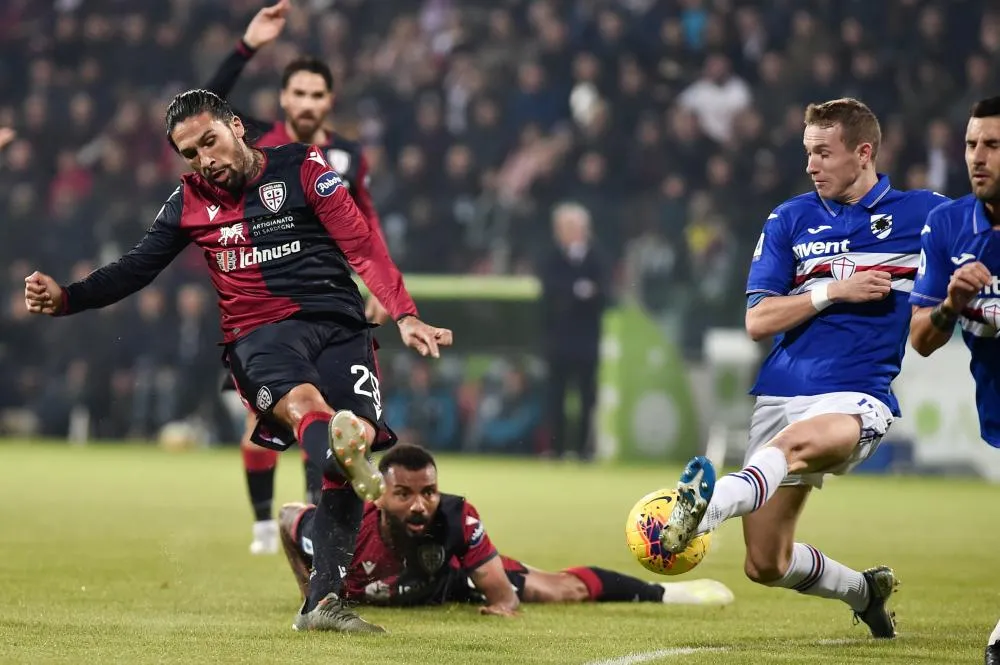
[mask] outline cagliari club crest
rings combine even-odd
[[[272,182],[262,185],[259,189],[259,194],[262,204],[273,213],[277,213],[280,209],[284,202],[286,197],[286,190],[284,182]]]
[[[436,572],[441,568],[445,561],[445,549],[440,545],[435,543],[424,545],[418,548],[418,558],[421,565],[427,573],[432,574]]]

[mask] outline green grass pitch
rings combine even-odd
[[[236,450],[169,453],[151,447],[0,444],[0,663],[332,663],[367,664],[564,663],[675,663],[722,664],[829,663],[949,664],[981,662],[983,643],[1000,614],[998,488],[970,480],[863,477],[835,479],[810,499],[800,537],[852,567],[892,564],[903,582],[895,601],[902,636],[892,642],[874,643],[843,604],[755,586],[742,577],[743,548],[738,524],[725,525],[707,559],[691,576],[714,577],[729,584],[738,598],[729,608],[678,608],[648,604],[527,606],[516,620],[481,617],[471,607],[455,606],[414,610],[366,609],[364,615],[385,625],[391,634],[371,637],[295,633],[289,628],[297,608],[296,589],[283,557],[252,557],[247,553],[250,519]],[[480,510],[489,534],[502,552],[549,570],[592,563],[653,579],[632,560],[623,542],[623,521],[633,502],[645,492],[673,484],[677,468],[598,466],[448,456],[439,461],[443,489],[466,495]],[[278,500],[297,500],[302,488],[300,455],[286,452],[279,467]]]

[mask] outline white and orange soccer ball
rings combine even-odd
[[[707,533],[695,537],[683,552],[675,556],[662,548],[659,538],[661,529],[669,518],[677,498],[677,491],[673,489],[664,489],[649,493],[638,501],[629,513],[625,527],[626,543],[641,565],[654,573],[665,575],[680,575],[693,569],[703,560],[710,548],[711,534]]]

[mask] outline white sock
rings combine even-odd
[[[747,464],[741,471],[726,475],[717,480],[711,502],[698,528],[698,534],[714,530],[724,521],[731,518],[744,515],[759,509],[777,490],[781,482],[787,475],[787,461],[783,452],[777,448],[766,446],[752,455]]]
[[[988,642],[988,646],[1000,643],[1000,621],[991,634]]]
[[[788,570],[782,578],[766,585],[774,587],[788,588],[804,594],[827,598],[835,598],[844,601],[855,611],[860,612],[867,607],[869,600],[869,589],[862,573],[849,568],[829,558],[812,546],[795,542]]]

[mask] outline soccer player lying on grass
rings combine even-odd
[[[353,558],[343,585],[343,599],[368,604],[407,606],[459,602],[485,603],[480,611],[484,614],[514,616],[520,602],[651,602],[673,604],[728,604],[734,596],[724,584],[707,579],[678,583],[651,583],[597,567],[578,567],[555,573],[539,570],[499,554],[489,538],[475,508],[462,497],[439,492],[436,462],[430,453],[417,445],[401,444],[389,450],[378,463],[386,482],[386,492],[378,500],[366,504]],[[295,503],[283,506],[278,515],[282,543],[303,597],[307,597],[312,562],[314,506]]]

